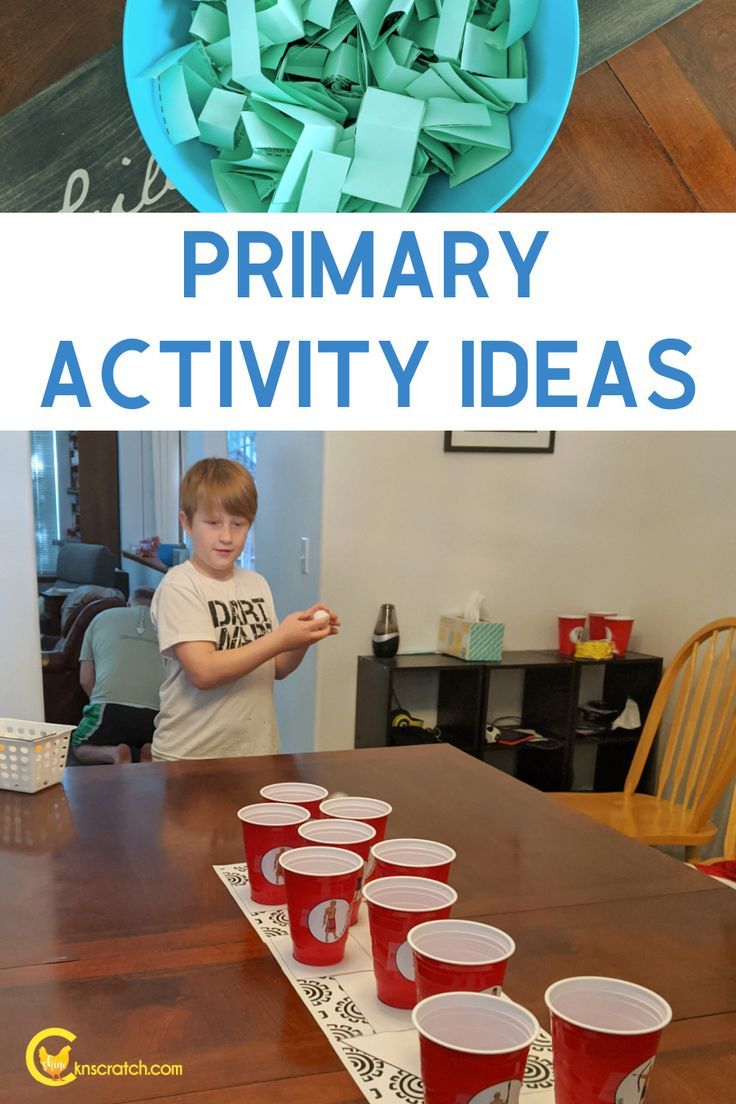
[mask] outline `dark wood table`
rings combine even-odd
[[[451,880],[460,895],[454,915],[479,918],[508,930],[518,945],[507,976],[508,993],[532,1009],[545,1027],[544,988],[558,977],[587,972],[620,975],[654,988],[673,1004],[675,1021],[666,1032],[647,1104],[721,1104],[731,1097],[736,1061],[736,893],[688,867],[554,805],[542,794],[447,746],[398,748],[261,758],[68,769],[62,785],[36,795],[0,792],[0,1102],[46,1101],[47,1089],[31,1081],[22,1059],[29,1040],[44,1027],[65,1027],[77,1036],[72,1056],[78,1061],[181,1062],[184,1074],[176,1078],[79,1078],[69,1093],[75,1101],[219,1104],[357,1104],[362,1098],[312,1017],[210,867],[242,860],[237,810],[269,782],[293,779],[320,782],[330,789],[383,797],[395,805],[388,835],[439,838],[459,852]]]

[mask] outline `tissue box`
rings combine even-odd
[[[504,630],[504,624],[486,620],[470,621],[461,617],[445,615],[440,618],[439,630],[438,651],[466,660],[487,661],[496,661],[502,659]]]

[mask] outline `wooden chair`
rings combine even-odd
[[[725,832],[723,846],[723,851],[722,855],[702,861],[698,866],[705,867],[726,862],[736,862],[736,785],[735,785]]]
[[[553,800],[647,844],[684,845],[687,859],[697,858],[698,848],[709,842],[718,830],[708,819],[736,773],[736,658],[735,647],[736,617],[712,622],[699,630],[679,650],[662,679],[649,712],[622,793],[561,793],[549,795]],[[672,714],[659,769],[655,795],[636,793],[664,712],[672,702]]]

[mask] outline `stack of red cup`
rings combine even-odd
[[[598,612],[587,614],[589,640],[607,640],[611,642],[614,654],[621,658],[626,655],[634,621],[632,616]],[[575,655],[575,646],[583,640],[586,621],[586,614],[558,614],[558,648],[560,656],[571,657]]]
[[[391,806],[376,798],[326,798],[324,788],[305,783],[281,783],[261,789],[265,801],[240,810],[251,895],[256,904],[287,904],[294,959],[308,965],[330,967],[344,958],[350,925],[358,919],[361,881],[367,906],[378,1000],[393,1007],[412,1009],[412,1021],[418,1033],[426,1104],[496,1104],[518,1104],[529,1049],[540,1028],[533,1014],[501,995],[508,963],[516,948],[512,937],[491,925],[449,917],[458,895],[448,884],[455,850],[437,841],[414,839],[384,840]],[[660,1034],[673,1015],[666,1001],[648,989],[619,979],[582,977],[564,979],[549,987],[545,995],[551,1021],[556,1104],[599,1104],[601,1100],[641,1102],[652,1072]],[[604,630],[614,615],[602,615]]]

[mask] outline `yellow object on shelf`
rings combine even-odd
[[[574,655],[576,659],[603,660],[613,658],[614,654],[613,643],[608,640],[593,640],[589,641],[576,643]]]

